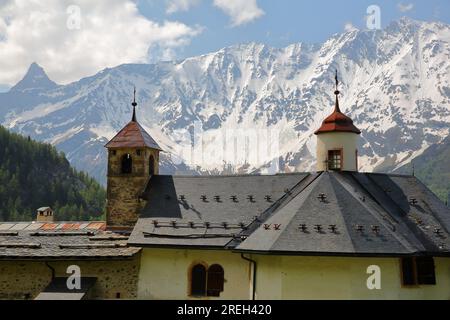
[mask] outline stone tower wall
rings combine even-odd
[[[150,170],[149,159],[152,154],[155,160],[155,173],[158,174],[159,170],[159,151],[154,149],[146,148],[118,148],[108,150],[108,165],[107,188],[107,226],[133,226],[137,221],[139,214],[145,203],[140,197],[150,177],[149,170]],[[132,173],[128,174],[121,173],[122,157],[128,153],[132,158]]]

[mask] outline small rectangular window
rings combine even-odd
[[[434,261],[432,257],[406,257],[401,259],[402,273],[402,282],[404,286],[413,285],[436,285],[435,268]]]
[[[341,170],[342,166],[342,157],[341,150],[329,150],[328,153],[328,169],[331,170]]]
[[[139,149],[137,150],[136,151],[137,156],[141,156],[141,150]]]
[[[114,157],[116,154],[116,150],[112,150],[111,153]]]

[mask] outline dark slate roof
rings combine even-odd
[[[422,254],[450,255],[450,210],[415,177],[394,175],[347,172],[325,172],[316,174],[298,174],[266,176],[208,177],[182,177],[160,176],[150,181],[145,196],[148,203],[128,242],[135,245],[220,247],[237,251],[279,254],[381,255],[399,255]],[[245,200],[247,194],[254,194],[257,201],[253,204]],[[230,195],[240,195],[238,204],[230,200]],[[272,203],[263,202],[266,194],[272,194]],[[215,201],[213,195],[221,195],[222,202]],[[207,203],[201,200],[202,193],[207,196]],[[185,196],[184,201],[180,200],[181,195]],[[204,226],[209,221],[209,227]]]
[[[145,130],[138,122],[134,121],[130,121],[127,125],[116,134],[105,146],[107,148],[112,148],[135,147],[147,147],[155,149],[162,150],[157,143]]]
[[[21,223],[9,222],[4,222],[0,224],[0,260],[22,259],[117,259],[131,258],[141,250],[138,248],[127,247],[127,241],[128,237],[124,236],[104,230],[105,222],[70,222],[62,223],[58,222],[52,223],[36,223],[25,222]]]
[[[152,176],[144,193],[144,197],[148,202],[129,239],[129,244],[164,245],[178,245],[224,247],[234,236],[238,234],[258,216],[269,208],[289,190],[310,174],[288,174],[267,176],[259,175],[231,176]]]

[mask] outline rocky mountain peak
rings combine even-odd
[[[11,90],[14,91],[20,91],[41,90],[45,90],[52,89],[58,86],[56,83],[50,80],[44,69],[40,65],[35,62],[33,62],[28,69],[28,70],[23,79],[18,82]]]

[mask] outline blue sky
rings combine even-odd
[[[378,1],[352,0],[339,1],[321,0],[308,1],[304,0],[257,0],[258,7],[264,11],[263,15],[247,23],[236,26],[231,26],[230,17],[213,4],[213,0],[200,0],[186,11],[180,11],[173,13],[167,13],[168,4],[170,0],[140,0],[139,9],[142,14],[153,20],[161,22],[167,19],[176,20],[190,25],[197,24],[204,27],[202,33],[193,39],[190,44],[177,53],[183,58],[213,51],[233,44],[252,41],[265,43],[277,47],[282,47],[294,42],[305,42],[312,43],[323,42],[333,34],[344,31],[344,26],[349,23],[360,29],[365,28],[365,21],[366,11],[369,6],[374,4],[380,7],[381,13],[381,26],[384,27],[392,21],[405,16],[420,20],[450,22],[450,1],[444,0],[397,1],[393,0]]]
[[[0,0],[0,92],[7,90],[23,77],[32,62],[36,62],[43,67],[51,79],[63,85],[95,74],[105,68],[110,68],[126,63],[149,63],[157,61],[181,59],[219,50],[224,47],[240,43],[257,42],[277,47],[283,47],[296,42],[321,43],[334,34],[343,32],[347,28],[365,29],[368,6],[375,5],[379,6],[381,17],[381,28],[404,16],[419,20],[450,22],[450,0],[373,0],[333,0],[170,0],[42,0],[38,1],[20,0]]]

